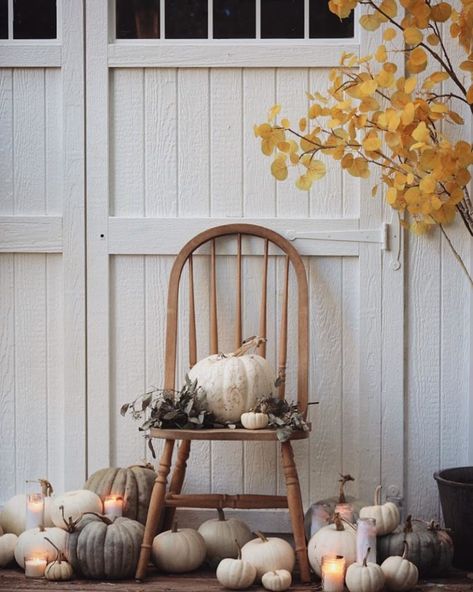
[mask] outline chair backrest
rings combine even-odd
[[[277,394],[283,399],[285,395],[285,378],[287,358],[289,282],[290,265],[294,269],[297,285],[297,340],[298,346],[297,357],[297,398],[299,409],[305,416],[307,412],[308,394],[309,345],[308,334],[308,290],[305,266],[299,254],[292,244],[276,232],[258,225],[246,224],[229,224],[208,229],[192,238],[179,252],[173,265],[170,275],[167,308],[167,316],[164,389],[175,389],[177,350],[179,286],[183,269],[187,262],[189,278],[189,363],[191,368],[197,361],[197,340],[194,283],[193,253],[206,243],[210,243],[210,354],[218,353],[217,286],[216,259],[216,242],[218,238],[233,235],[237,238],[236,267],[237,285],[235,327],[235,346],[240,347],[242,339],[242,236],[259,237],[264,241],[262,260],[262,287],[259,317],[259,337],[267,337],[267,295],[269,247],[271,242],[285,254],[285,267],[281,317],[278,340],[278,371],[281,379]],[[258,354],[266,357],[266,343],[261,343],[258,347]]]

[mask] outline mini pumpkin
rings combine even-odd
[[[205,540],[207,551],[207,558],[210,562],[215,564],[224,558],[235,558],[238,554],[238,545],[241,547],[253,538],[249,527],[242,521],[234,518],[226,519],[222,508],[217,508],[218,518],[208,520],[201,524],[198,531]]]
[[[321,569],[322,557],[325,555],[340,555],[344,557],[347,567],[354,563],[356,558],[356,535],[354,527],[344,523],[337,512],[334,517],[334,523],[320,529],[310,540],[308,546],[308,555],[309,561],[314,571],[321,577]]]
[[[63,529],[55,527],[41,527],[25,530],[18,538],[15,548],[15,559],[19,566],[24,568],[24,561],[25,555],[37,554],[45,555],[48,563],[55,559],[56,553],[50,544],[46,539],[52,540],[57,547],[64,551],[66,546],[66,533]]]
[[[249,562],[242,560],[241,555],[241,548],[236,539],[235,544],[238,549],[237,559],[229,558],[222,559],[218,565],[216,572],[217,579],[221,585],[228,589],[237,590],[245,589],[251,586],[254,582],[256,578],[256,568]]]
[[[256,567],[258,582],[266,572],[282,569],[292,572],[295,562],[295,554],[293,549],[287,541],[277,537],[266,537],[263,533],[256,531],[257,538],[250,541],[243,546],[242,551],[242,559],[247,561]]]
[[[4,567],[13,561],[14,557],[15,548],[17,543],[18,538],[16,534],[10,533],[0,534],[0,568]]]
[[[376,532],[378,536],[385,535],[394,531],[398,526],[400,522],[400,515],[398,507],[393,502],[387,502],[381,505],[381,487],[380,485],[376,487],[374,498],[374,505],[365,507],[360,510],[360,518],[372,518],[376,520]]]
[[[375,563],[367,562],[368,555],[371,549],[368,548],[362,563],[356,562],[349,566],[346,573],[346,585],[350,592],[379,592],[383,588],[385,580],[384,573],[380,566]]]
[[[263,429],[267,427],[269,420],[267,413],[262,413],[249,411],[241,415],[241,422],[244,428],[251,430]]]
[[[404,540],[404,550],[402,556],[393,556],[389,557],[381,564],[381,568],[385,576],[385,585],[387,589],[393,592],[406,592],[415,587],[418,581],[419,574],[416,565],[407,559],[408,543]]]
[[[292,581],[292,577],[290,572],[284,569],[280,569],[278,570],[270,571],[263,574],[262,579],[262,583],[264,588],[273,592],[283,592],[289,589],[291,585]]]
[[[12,533],[18,536],[26,530],[26,508],[27,496],[24,494],[18,494],[9,499],[4,505],[0,513],[0,525],[5,533]],[[52,499],[53,488],[50,482],[45,479],[39,479],[34,482],[39,482],[44,498],[44,511],[42,523],[45,527],[54,526],[50,516],[50,511]]]
[[[45,571],[45,578],[50,581],[67,581],[71,579],[73,575],[73,569],[70,563],[66,559],[64,554],[49,538],[45,537],[45,540],[51,544],[56,551],[56,559],[52,562],[47,564]]]
[[[171,573],[182,573],[192,571],[198,568],[203,562],[206,556],[207,550],[205,541],[201,534],[196,530],[189,528],[179,529],[176,520],[170,530],[166,531],[159,534],[155,537],[152,546],[152,555],[153,561],[157,567],[163,571]]]
[[[55,526],[68,530],[73,530],[75,523],[81,518],[82,514],[91,512],[101,514],[103,510],[103,505],[99,496],[93,492],[88,490],[74,490],[55,497],[51,507],[51,518]]]

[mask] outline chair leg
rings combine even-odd
[[[305,534],[304,529],[304,518],[302,501],[299,481],[293,453],[292,446],[290,441],[286,441],[281,444],[282,462],[286,483],[288,504],[296,550],[296,555],[300,572],[300,578],[302,583],[310,582],[310,574]]]
[[[177,456],[172,473],[169,489],[169,493],[179,494],[181,492],[186,472],[187,462],[190,452],[191,440],[182,440],[179,445]],[[162,526],[162,530],[169,530],[172,526],[176,510],[176,507],[166,507],[164,513],[164,518]]]
[[[159,463],[156,480],[154,484],[149,507],[143,540],[141,547],[140,555],[135,577],[137,581],[142,581],[146,576],[147,568],[151,552],[151,547],[157,528],[164,505],[165,499],[167,479],[170,469],[174,444],[174,440],[165,440],[164,448]]]

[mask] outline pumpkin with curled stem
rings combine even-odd
[[[389,557],[382,562],[381,568],[385,576],[385,587],[391,592],[406,592],[415,587],[418,581],[419,574],[416,565],[407,559],[408,543],[404,540],[404,550],[402,556],[393,556]]]
[[[394,531],[398,526],[400,522],[400,515],[398,507],[394,503],[389,501],[382,504],[381,501],[381,485],[378,485],[375,490],[374,499],[374,505],[363,507],[360,511],[360,518],[371,518],[376,520],[376,531],[377,535],[385,535]]]
[[[295,554],[293,549],[289,543],[283,539],[276,537],[266,537],[263,533],[256,531],[257,538],[246,543],[242,549],[242,559],[254,565],[257,571],[257,580],[261,581],[262,576],[267,572],[282,569],[292,572],[295,562]]]
[[[380,566],[375,563],[368,562],[367,559],[371,549],[369,546],[362,563],[356,562],[348,567],[346,574],[346,585],[349,591],[350,592],[380,592],[384,586],[385,580],[384,574]]]
[[[222,558],[237,558],[240,548],[253,538],[251,531],[245,522],[234,518],[226,518],[224,512],[221,508],[217,508],[218,518],[207,520],[199,526],[198,531],[205,541],[207,552],[207,558],[211,564],[217,564]]]
[[[70,563],[66,559],[64,553],[57,547],[55,543],[45,536],[45,540],[50,543],[57,553],[56,559],[52,562],[48,563],[45,570],[45,579],[52,581],[67,581],[71,579],[73,575],[73,569]]]
[[[199,532],[194,529],[188,528],[178,529],[178,525],[175,520],[171,530],[162,532],[154,538],[151,551],[153,561],[160,570],[170,573],[183,573],[195,570],[202,564],[205,559],[207,551],[205,540]]]

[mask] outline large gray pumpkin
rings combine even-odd
[[[404,526],[398,527],[393,533],[377,538],[377,558],[380,563],[390,556],[403,554],[404,540],[408,543],[407,559],[415,564],[422,576],[438,576],[446,574],[451,569],[454,549],[452,540],[448,533],[433,522],[429,523],[413,520],[409,515]]]
[[[98,579],[124,579],[134,576],[139,557],[140,549],[144,533],[144,526],[136,521],[122,517],[117,518],[112,521],[108,517],[95,514],[88,514],[83,516],[76,526],[74,531],[68,535],[65,555],[73,567],[76,573],[82,574],[85,578]]]
[[[153,469],[146,466],[135,465],[127,468],[105,468],[97,471],[86,481],[84,488],[93,491],[103,499],[110,495],[122,497],[124,501],[123,512],[123,516],[140,522],[145,525],[149,503],[154,482],[156,478],[156,474]]]

